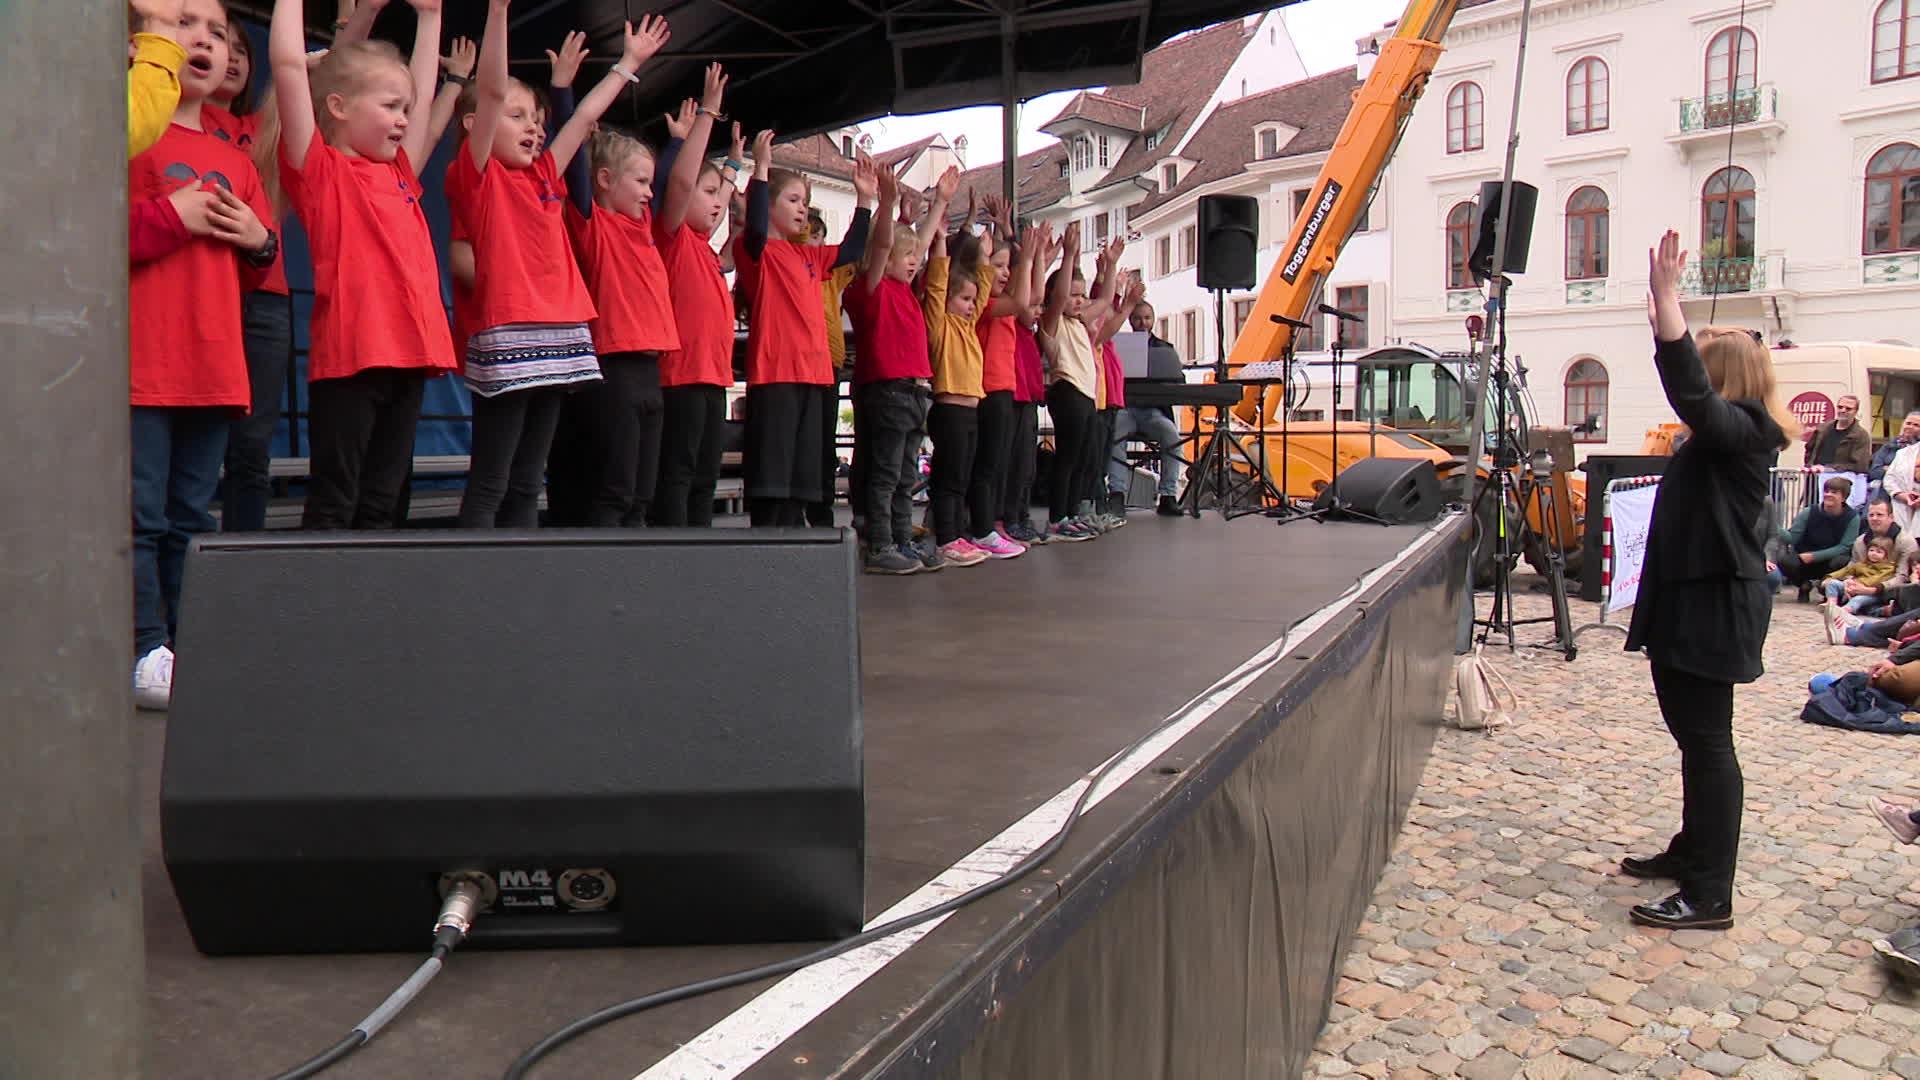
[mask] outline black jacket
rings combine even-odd
[[[1761,401],[1723,399],[1712,388],[1690,335],[1676,341],[1656,343],[1655,361],[1669,401],[1692,435],[1673,455],[1660,482],[1648,534],[1642,577],[1626,648],[1645,648],[1651,659],[1710,678],[1741,682],[1757,678],[1771,604],[1766,578],[1763,523],[1770,486],[1769,471],[1788,439]]]

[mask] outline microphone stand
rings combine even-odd
[[[1390,524],[1381,518],[1356,509],[1342,497],[1338,486],[1342,470],[1339,446],[1342,390],[1340,361],[1345,349],[1336,326],[1336,335],[1330,350],[1332,365],[1332,475],[1326,491],[1328,505],[1313,512],[1320,519],[1336,516],[1346,520],[1364,521],[1384,526]],[[1321,303],[1317,308],[1320,314],[1333,316],[1338,321],[1359,323],[1364,321],[1361,317]]]

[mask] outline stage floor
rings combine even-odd
[[[1167,518],[1135,513],[1129,527],[1093,543],[1039,548],[1020,559],[904,579],[862,577],[860,587],[868,825],[868,911],[881,913],[1008,829],[1323,607],[1356,602],[1348,592],[1369,571],[1437,559],[1458,518],[1416,527]],[[150,1076],[169,1079],[269,1076],[332,1044],[419,963],[414,955],[209,959],[194,951],[160,860],[157,804],[164,722],[140,714]],[[800,945],[705,948],[456,953],[434,986],[371,1045],[326,1075],[347,1078],[494,1077],[530,1044],[565,1022],[620,999],[796,954]],[[779,1052],[730,1063],[696,1046],[648,1075],[698,1077],[828,1076],[927,1017],[968,959],[1022,918],[1021,897],[1008,895],[960,912],[852,991],[824,980],[809,993],[840,1005],[788,1042],[776,1010],[762,1008],[717,1042]],[[763,983],[615,1022],[546,1058],[533,1076],[620,1080],[642,1074],[761,992]],[[1109,799],[1046,870],[1013,889],[1030,901],[1051,874],[1067,874],[1123,822],[1124,799]],[[1130,785],[1179,783],[1149,768]],[[262,695],[261,722],[272,723],[272,698]]]

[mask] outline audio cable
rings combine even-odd
[[[434,937],[430,955],[411,975],[342,1039],[324,1052],[277,1076],[273,1080],[304,1080],[318,1075],[352,1054],[370,1041],[420,994],[439,972],[447,958],[468,933],[482,905],[484,882],[476,875],[458,876],[449,886],[433,929]]]

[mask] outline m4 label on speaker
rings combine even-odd
[[[504,909],[551,909],[558,907],[558,899],[553,890],[553,874],[544,868],[500,870],[496,876],[499,892],[498,905]]]

